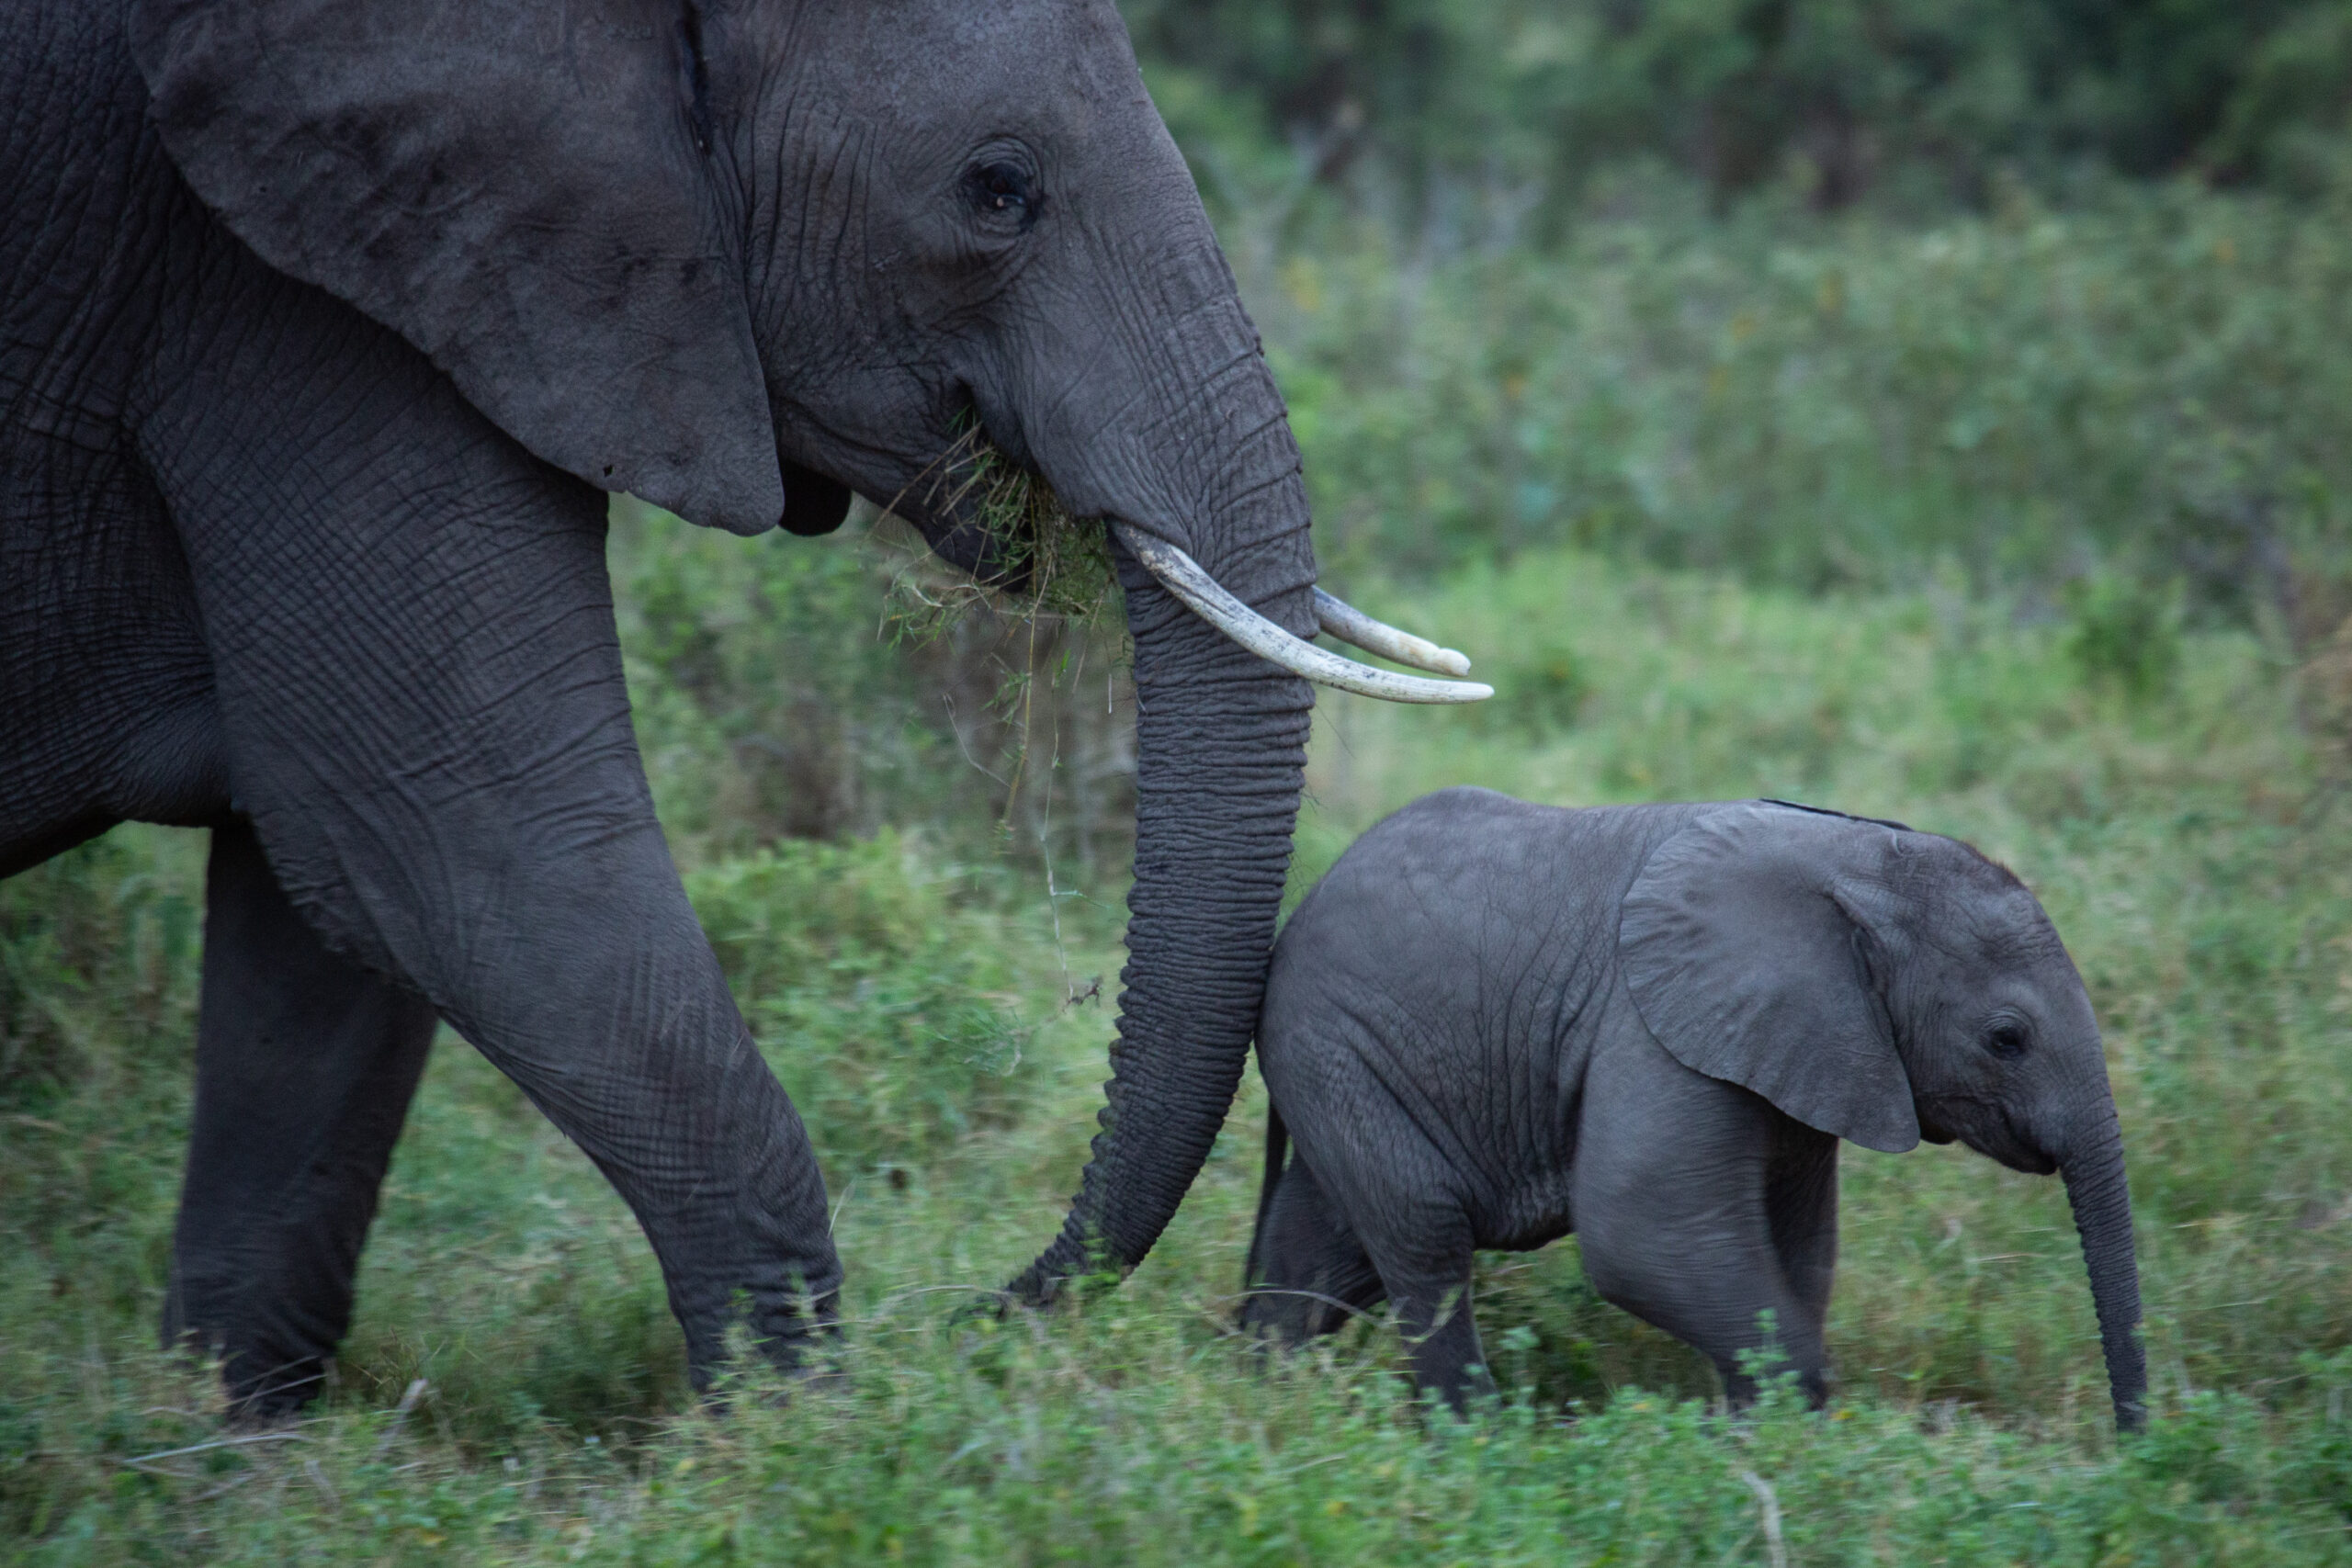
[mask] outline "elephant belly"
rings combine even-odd
[[[1537,1250],[1573,1232],[1571,1152],[1545,1148],[1521,1159],[1506,1179],[1474,1198],[1470,1208],[1476,1244],[1480,1249],[1520,1252]]]
[[[229,795],[211,677],[186,565],[162,505],[141,470],[115,448],[76,443],[19,428],[0,431],[0,876],[11,874],[127,818],[190,825],[214,819],[228,809]]]
[[[1480,1227],[1475,1240],[1480,1250],[1527,1252],[1536,1251],[1570,1234],[1575,1227],[1564,1196],[1554,1209],[1541,1204],[1530,1204],[1526,1217],[1496,1228]]]

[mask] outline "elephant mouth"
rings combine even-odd
[[[2060,1159],[2045,1150],[2041,1141],[2018,1125],[2007,1108],[1992,1100],[1956,1097],[1916,1107],[1922,1140],[1939,1145],[1960,1142],[2009,1168],[2031,1175],[2048,1175],[2059,1170]]]
[[[1399,703],[1445,705],[1481,701],[1493,695],[1493,687],[1464,679],[1471,665],[1467,656],[1377,620],[1318,587],[1313,592],[1319,629],[1338,640],[1398,663],[1454,679],[1436,680],[1398,673],[1354,661],[1303,640],[1248,606],[1180,547],[1135,524],[1114,517],[1103,521],[1107,532],[1175,598],[1240,647],[1311,682]],[[995,446],[974,419],[966,418],[955,441],[891,505],[910,513],[935,553],[987,586],[1024,590],[1035,586],[1038,565],[1057,556],[1057,539],[1092,524],[1076,517],[1060,502],[1046,480]]]

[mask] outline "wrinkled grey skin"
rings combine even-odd
[[[1285,414],[1184,166],[1148,100],[1110,0],[909,0],[868,5],[601,0],[0,0],[0,875],[130,818],[214,829],[195,1122],[165,1327],[223,1349],[232,1391],[263,1415],[302,1400],[347,1323],[353,1267],[436,1016],[482,1049],[596,1160],[632,1205],[658,1251],[697,1374],[708,1372],[741,1292],[757,1334],[788,1361],[839,1285],[820,1179],[794,1110],[754,1050],[663,846],[633,739],[603,556],[607,491],[626,491],[737,533],[837,526],[853,491],[901,505],[949,558],[988,572],[1004,558],[925,479],[966,412],[1082,514],[1118,519],[1181,547],[1273,622],[1311,636],[1309,519]],[[1137,840],[1125,987],[1103,1130],[1062,1236],[1016,1284],[1032,1300],[1098,1260],[1131,1267],[1157,1238],[1211,1143],[1247,1054],[1285,870],[1311,699],[1306,685],[1230,646],[1122,559],[1139,701]]]
[[[1822,1332],[1837,1248],[1837,1154],[1840,1137],[1891,1153],[1955,1138],[2018,1170],[2063,1173],[2083,1241],[2119,1424],[2138,1425],[2145,1384],[2123,1149],[2093,1010],[2071,961],[2035,898],[2009,874],[1960,842],[1888,824],[1772,803],[1562,810],[1461,788],[1419,800],[1364,834],[1303,903],[1278,942],[1258,1042],[1274,1110],[1244,1322],[1291,1344],[1340,1326],[1351,1313],[1388,1298],[1410,1339],[1416,1377],[1456,1404],[1488,1383],[1469,1297],[1474,1248],[1533,1249],[1575,1230],[1588,1275],[1601,1296],[1705,1352],[1736,1402],[1754,1396],[1739,1354],[1760,1347],[1759,1314],[1771,1313],[1778,1346],[1816,1404],[1826,1393]]]

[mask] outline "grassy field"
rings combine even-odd
[[[1510,1401],[1464,1427],[1413,1406],[1388,1334],[1365,1326],[1296,1364],[1262,1371],[1228,1328],[1254,1194],[1262,1102],[1253,1078],[1178,1223],[1125,1289],[1047,1319],[954,1328],[951,1310],[1023,1263],[1060,1218],[1098,1102],[1107,1004],[1067,999],[1117,972],[1116,882],[1076,880],[944,826],[819,843],[730,829],[757,803],[717,721],[676,698],[678,660],[738,671],[741,632],[662,609],[718,551],[765,550],[636,523],[616,533],[616,563],[657,790],[740,999],[821,1144],[850,1280],[838,1379],[781,1399],[754,1375],[713,1407],[692,1400],[651,1258],[623,1208],[581,1157],[462,1043],[444,1038],[393,1168],[333,1397],[299,1429],[224,1446],[211,1382],[152,1348],[187,1108],[202,836],[128,829],[0,888],[0,1556],[40,1564],[202,1562],[890,1562],[2295,1563],[2352,1561],[2352,825],[2343,807],[2347,672],[2335,654],[2299,665],[2253,632],[2191,628],[2145,595],[2084,593],[2064,613],[1961,591],[1810,596],[1556,548],[1453,571],[1416,591],[1351,582],[1369,609],[1447,633],[1505,694],[1459,714],[1323,699],[1295,881],[1301,887],[1379,815],[1433,787],[1470,781],[1561,804],[1774,794],[1963,834],[2018,870],[2043,897],[2098,1002],[2132,1162],[2154,1386],[2151,1433],[2120,1446],[2111,1435],[2088,1295],[2060,1189],[1952,1148],[1846,1156],[1845,1252],[1831,1328],[1837,1398],[1819,1416],[1776,1399],[1749,1420],[1710,1414],[1704,1366],[1584,1288],[1572,1245],[1484,1263],[1479,1301]],[[813,581],[870,625],[877,595],[852,547],[796,545]],[[939,763],[912,717],[881,748],[915,773]]]

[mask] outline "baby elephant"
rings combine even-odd
[[[1559,810],[1465,787],[1430,795],[1383,821],[1349,850],[1296,912],[1277,943],[1257,1043],[1273,1106],[1243,1322],[1292,1345],[1340,1326],[1351,1311],[1390,1299],[1409,1338],[1415,1376],[1458,1405],[1487,1379],[1468,1298],[1475,1248],[1532,1249],[1576,1230],[1587,1274],[1600,1295],[1709,1355],[1735,1402],[1754,1396],[1739,1352],[1761,1347],[1760,1313],[1815,1403],[1825,1397],[1823,1328],[1836,1257],[1838,1140],[1892,1153],[1956,1138],[2017,1170],[2063,1173],[2086,1255],[2118,1425],[2137,1426],[2145,1387],[2123,1147],[2092,1008],[2070,958],[2037,900],[2012,874],[1961,842],[1892,824],[1775,802]]]

